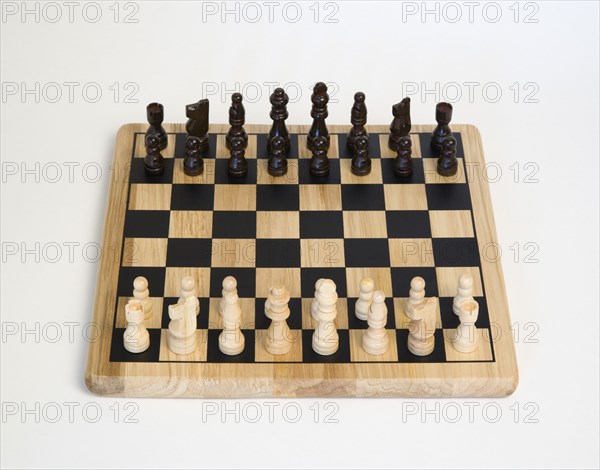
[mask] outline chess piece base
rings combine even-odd
[[[321,342],[317,340],[315,334],[313,334],[312,343],[312,347],[315,352],[321,355],[331,355],[338,351],[339,345],[339,339],[335,342],[333,337],[329,336],[326,342]]]
[[[188,166],[184,164],[184,173],[189,176],[197,176],[202,174],[204,168],[203,164],[194,166]]]
[[[188,337],[177,337],[172,334],[168,334],[168,346],[171,351],[176,354],[181,355],[185,355],[190,354],[194,352],[197,346],[197,337],[195,333]]]
[[[424,340],[420,340],[409,335],[408,340],[408,348],[411,353],[418,356],[426,356],[432,353],[434,349],[435,340],[434,336],[430,336],[430,337]]]
[[[135,353],[141,353],[145,351],[149,348],[150,343],[150,339],[148,331],[145,331],[145,334],[142,335],[142,337],[137,339],[137,342],[134,341],[130,342],[124,342],[124,347],[128,352]]]
[[[276,355],[280,355],[287,354],[291,350],[292,344],[291,342],[286,340],[278,341],[271,341],[268,333],[265,338],[264,345],[266,350],[271,354]]]
[[[456,161],[452,164],[448,165],[440,164],[440,162],[438,162],[437,167],[437,173],[442,176],[454,176],[457,172],[458,167],[458,163]]]
[[[368,175],[371,171],[371,165],[369,162],[369,164],[362,167],[355,166],[353,163],[351,166],[351,170],[354,175],[361,176]]]
[[[271,165],[269,162],[268,169],[268,173],[272,176],[282,176],[286,174],[288,169],[287,161],[283,160],[280,165]]]
[[[149,166],[145,161],[144,166],[144,168],[146,173],[152,175],[159,175],[163,173],[164,171],[164,165],[154,166]]]
[[[464,353],[471,353],[478,349],[479,343],[479,339],[477,335],[472,336],[474,337],[463,339],[459,334],[457,329],[452,340],[452,345],[457,352]]]
[[[387,350],[389,345],[389,339],[386,333],[379,342],[379,339],[372,338],[366,330],[363,336],[362,346],[364,351],[371,355],[380,355],[384,354]]]
[[[245,340],[244,335],[240,332],[236,333],[230,331],[226,334],[229,335],[235,334],[236,338],[236,341],[230,342],[225,341],[225,336],[224,338],[225,330],[219,335],[219,348],[222,353],[228,355],[232,356],[240,354],[244,350],[245,344]],[[237,334],[239,334],[238,338]]]

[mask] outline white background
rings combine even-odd
[[[2,330],[2,466],[6,468],[195,467],[331,467],[482,468],[487,467],[598,468],[598,3],[582,2],[476,4],[470,21],[468,3],[426,5],[440,13],[422,16],[422,3],[364,2],[292,5],[277,3],[270,23],[268,3],[227,5],[240,13],[221,17],[222,3],[204,4],[204,12],[219,11],[203,18],[203,4],[190,2],[139,2],[129,5],[75,3],[71,23],[67,4],[50,5],[27,3],[40,13],[21,16],[22,3],[2,2],[1,63],[2,250],[1,310]],[[289,104],[289,123],[310,123],[310,86],[318,80],[334,83],[328,123],[347,124],[354,91],[366,92],[370,124],[389,124],[392,104],[412,92],[412,123],[433,123],[435,102],[444,98],[455,101],[454,123],[474,123],[481,131],[486,160],[492,162],[490,186],[512,319],[521,381],[515,393],[506,399],[472,400],[357,399],[222,401],[100,398],[89,393],[82,382],[88,343],[81,338],[91,317],[97,269],[93,247],[100,242],[116,130],[124,123],[145,121],[145,104],[156,99],[165,105],[166,122],[185,122],[184,106],[211,90],[211,123],[226,122],[231,91],[238,85],[246,94],[247,123],[269,123],[268,81],[287,85],[290,98],[300,88],[299,101]],[[66,82],[75,82],[72,100]],[[475,82],[472,98],[465,82]],[[69,259],[68,243],[74,243],[73,259]],[[97,423],[91,422],[99,409],[102,413]],[[92,104],[98,88],[102,98]]]

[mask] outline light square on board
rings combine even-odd
[[[307,134],[303,133],[298,135],[298,141],[299,159],[308,159],[312,157],[312,151],[307,148]],[[338,139],[336,134],[330,134],[330,145],[329,149],[327,153],[328,158],[333,159],[339,159],[339,154]]]
[[[386,210],[427,210],[427,199],[424,184],[385,184],[384,188],[385,206]]]
[[[352,329],[350,332],[350,353],[352,362],[398,362],[398,351],[396,339],[396,332],[392,329],[385,330],[385,334],[387,335],[389,342],[388,347],[385,353],[380,355],[371,355],[364,350],[362,346],[363,335],[364,335],[367,329]]]
[[[379,134],[381,158],[395,158],[397,155],[397,153],[388,147],[389,134]],[[412,145],[412,158],[421,158],[422,155],[420,145],[420,139],[418,134],[410,134]]]
[[[390,268],[381,268],[358,267],[356,268],[346,268],[347,292],[348,297],[359,297],[360,287],[360,282],[363,278],[368,277],[372,278],[374,281],[375,290],[382,290],[387,297],[392,297],[392,280]]]
[[[373,158],[371,161],[372,166],[371,171],[368,175],[360,176],[354,175],[351,170],[351,159],[343,159],[340,161],[341,179],[341,184],[379,184],[383,183],[381,165],[380,159]]]
[[[301,239],[301,267],[345,267],[344,239]]]
[[[281,355],[273,355],[267,351],[264,344],[265,339],[268,335],[268,330],[256,330],[255,345],[255,362],[302,362],[302,330],[289,330],[289,340],[291,344],[291,348],[289,352]]]
[[[145,158],[146,154],[145,141],[145,133],[136,133],[135,152],[134,154],[135,158]],[[172,133],[167,135],[167,147],[159,152],[165,158],[173,158],[175,152],[176,134]]]
[[[256,263],[256,239],[212,239],[211,264],[212,267],[228,267],[232,268],[255,267]]]
[[[256,210],[256,185],[225,185],[215,184],[214,207],[215,210],[232,211],[249,211]]]
[[[415,239],[401,238],[388,239],[389,244],[390,258],[392,267],[431,267],[435,266],[433,253],[432,240],[428,238]]]
[[[212,222],[213,220],[211,211],[178,211],[174,210],[170,212],[169,238],[203,238],[208,239],[212,237]]]
[[[192,176],[186,175],[184,171],[184,158],[177,158],[174,163],[173,182],[175,184],[213,184],[215,180],[215,160],[211,159],[204,159],[204,169],[202,175]]]
[[[206,267],[202,268],[196,267],[167,267],[165,276],[164,297],[179,297],[181,290],[181,280],[186,276],[191,276],[195,281],[196,285],[197,297],[209,297],[210,277],[210,268]]]
[[[144,320],[144,326],[147,328],[161,328],[162,313],[163,305],[163,297],[149,297],[152,307],[152,314],[150,318]],[[126,319],[125,306],[132,297],[119,297],[117,304],[117,312],[115,326],[117,328],[126,328],[128,323]]]
[[[300,268],[256,268],[256,297],[261,298],[267,298],[268,294],[270,288],[276,285],[283,285],[289,290],[291,297],[301,297],[301,293],[300,289],[301,283]]]
[[[129,203],[129,209],[134,210],[169,210],[171,203],[171,184],[131,184]]]
[[[124,243],[123,252],[123,266],[138,267],[159,267],[166,266],[167,250],[167,238],[126,238]]]
[[[388,238],[386,216],[385,211],[343,211],[343,218],[344,238]]]
[[[304,184],[300,186],[300,211],[312,211],[316,210],[321,211],[332,211],[341,210],[342,206],[341,197],[341,186],[336,184],[326,185],[308,185]]]
[[[268,159],[259,159],[257,162],[257,184],[298,184],[299,180],[299,171],[297,159],[287,159],[288,169],[285,175],[279,176],[273,176],[268,173]]]
[[[295,211],[256,211],[256,238],[300,238],[300,233],[299,212]]]
[[[255,329],[255,298],[239,297],[238,301],[242,312],[240,324],[241,329]],[[222,318],[219,312],[219,306],[222,299],[220,298],[211,298],[209,303],[208,322],[208,329],[222,329],[223,325]],[[200,315],[206,315],[208,312],[201,312]]]
[[[461,274],[467,274],[471,275],[473,279],[473,296],[478,297],[483,296],[483,291],[479,267],[467,266],[469,267],[442,267],[436,268],[436,274],[438,282],[439,296],[444,297],[454,297],[457,293],[458,280]]]
[[[476,350],[470,353],[462,353],[456,350],[453,346],[453,341],[456,336],[456,329],[443,329],[444,339],[444,344],[447,361],[491,361],[493,358],[489,332],[488,328],[477,328],[475,334],[478,342],[478,346]]]
[[[458,169],[456,174],[452,176],[442,176],[437,173],[437,159],[431,158],[425,158],[423,161],[425,180],[426,184],[457,184],[466,183],[466,177],[461,159],[458,160]]]
[[[472,222],[471,211],[467,210],[449,210],[447,211],[429,211],[429,215],[432,235],[435,238],[470,238],[474,237],[473,223]]]
[[[408,329],[411,320],[405,313],[406,303],[409,298],[403,297],[398,298],[394,298],[394,305],[395,323],[397,329]],[[440,307],[439,298],[434,297],[436,302],[436,324],[435,322],[436,329],[441,329],[442,325]]]
[[[348,329],[349,327],[348,314],[349,316],[347,298],[339,298],[336,305],[337,313],[335,324],[337,329]],[[314,298],[302,298],[302,329],[314,329],[317,323],[312,319],[311,312],[311,305]]]
[[[203,362],[207,360],[207,347],[208,343],[207,334],[207,330],[196,330],[197,347],[192,353],[185,355],[176,354],[171,351],[168,346],[168,337],[169,333],[168,329],[162,329],[161,332],[159,361],[172,361],[195,362]]]
[[[226,134],[218,134],[216,137],[216,159],[230,158],[230,150],[226,146]],[[257,136],[254,134],[248,134],[248,142],[247,146],[245,150],[245,158],[250,159],[256,159],[257,151]]]

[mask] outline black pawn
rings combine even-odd
[[[243,127],[245,123],[245,109],[242,103],[243,98],[240,93],[234,93],[232,96],[232,103],[229,110],[229,120],[230,128],[226,136],[226,147],[231,150],[232,146],[232,139],[236,137],[242,138],[243,142],[243,148],[247,148],[248,137]]]
[[[394,171],[397,176],[404,177],[412,176],[413,166],[411,154],[412,154],[412,143],[410,135],[400,137],[398,143],[397,156],[394,161]]]
[[[354,104],[351,110],[351,121],[352,127],[347,136],[347,147],[352,151],[354,150],[357,137],[362,136],[369,137],[365,127],[367,120],[367,108],[365,102],[365,94],[361,92],[357,92],[354,96]]]
[[[164,171],[164,159],[160,152],[159,143],[159,138],[155,135],[152,134],[147,136],[145,141],[146,147],[146,155],[144,159],[144,168],[146,173],[152,175],[161,175]]]
[[[289,115],[287,111],[287,106],[289,99],[283,88],[276,88],[270,98],[271,107],[270,118],[274,121],[268,136],[267,149],[269,152],[272,139],[279,136],[284,139],[285,152],[288,153],[290,149],[290,137],[285,122]]]
[[[367,136],[362,135],[357,137],[355,144],[355,149],[351,164],[351,169],[352,173],[359,176],[363,176],[369,174],[371,171],[371,159],[369,156],[369,141]]]
[[[329,100],[326,83],[320,82],[315,84],[311,98],[312,106],[311,115],[313,121],[307,137],[307,148],[313,151],[315,139],[321,136],[325,138],[326,142],[326,150],[329,150],[330,140],[329,132],[326,126],[325,120],[328,115],[327,105]]]
[[[436,117],[437,125],[432,134],[431,146],[435,151],[440,152],[442,148],[442,144],[445,137],[452,136],[452,132],[449,126],[449,124],[452,118],[453,107],[450,103],[442,102],[436,105]]]
[[[203,173],[204,166],[200,151],[201,145],[201,139],[195,136],[188,136],[186,140],[185,157],[183,165],[184,165],[184,174],[191,176],[196,176]]]
[[[281,136],[276,136],[269,140],[269,150],[268,173],[273,176],[281,176],[287,174],[288,165],[286,155],[285,139]]]
[[[400,139],[401,137],[409,135],[411,129],[410,106],[410,98],[406,97],[400,102],[392,106],[392,113],[394,117],[392,122],[390,125],[390,132],[388,142],[388,146],[391,150],[396,151],[398,150]]]
[[[327,140],[324,136],[320,135],[314,139],[312,151],[313,155],[310,161],[310,173],[314,176],[325,176],[329,174],[329,160],[327,156],[328,146]]]
[[[458,161],[456,157],[456,147],[457,143],[455,138],[452,136],[448,136],[444,138],[442,145],[441,155],[438,159],[437,164],[437,172],[442,176],[452,176],[457,173],[458,165]]]
[[[228,163],[228,172],[233,177],[240,178],[246,176],[248,171],[248,164],[245,155],[245,143],[243,137],[236,136],[231,139],[230,157]]]
[[[167,134],[165,130],[162,126],[162,123],[164,119],[164,108],[162,104],[158,103],[150,103],[147,107],[147,120],[150,125],[146,132],[145,136],[153,135],[157,137],[159,142],[158,146],[159,150],[164,150],[167,146]]]

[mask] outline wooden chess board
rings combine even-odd
[[[111,181],[103,237],[104,246],[117,247],[117,257],[104,257],[99,269],[93,319],[101,335],[90,344],[85,379],[90,390],[101,395],[144,397],[262,397],[329,396],[382,397],[505,396],[515,391],[518,375],[501,263],[495,254],[496,233],[488,185],[482,177],[484,158],[478,130],[470,125],[451,125],[458,142],[459,173],[452,177],[439,177],[429,143],[433,126],[412,126],[414,172],[410,178],[400,179],[393,172],[394,153],[387,148],[388,126],[369,126],[372,173],[361,178],[352,174],[346,144],[347,126],[331,126],[330,175],[320,178],[310,176],[306,134],[310,126],[288,126],[292,137],[288,175],[274,178],[267,173],[266,138],[270,126],[244,126],[250,138],[246,154],[250,167],[246,178],[233,180],[227,173],[226,125],[213,125],[210,129],[210,146],[203,175],[191,178],[182,172],[186,132],[183,124],[167,125],[168,146],[163,152],[166,172],[159,176],[146,175],[143,168],[145,124],[128,124],[118,131],[114,161],[119,176]],[[425,357],[414,356],[407,350],[408,319],[403,312],[411,280],[416,275],[426,279],[426,296],[439,298],[434,353]],[[167,348],[168,305],[177,302],[181,278],[188,274],[196,279],[200,306],[197,350],[188,356],[177,356]],[[369,275],[387,296],[389,348],[385,355],[371,356],[362,351],[361,338],[367,324],[354,316],[359,281]],[[337,323],[340,340],[338,353],[321,357],[310,348],[313,325],[309,308],[317,278],[334,279],[339,297]],[[477,352],[458,354],[447,339],[459,322],[451,308],[460,274],[471,273],[480,310],[477,326],[481,339]],[[146,353],[134,354],[124,350],[125,306],[136,276],[147,277],[154,314],[146,323],[152,343]],[[284,356],[273,356],[265,350],[262,340],[270,323],[263,313],[268,288],[277,282],[286,285],[291,293],[289,325],[293,338],[292,350]],[[217,310],[223,277],[236,276],[242,311],[242,329],[247,346],[239,356],[224,356],[217,347],[221,321]]]

